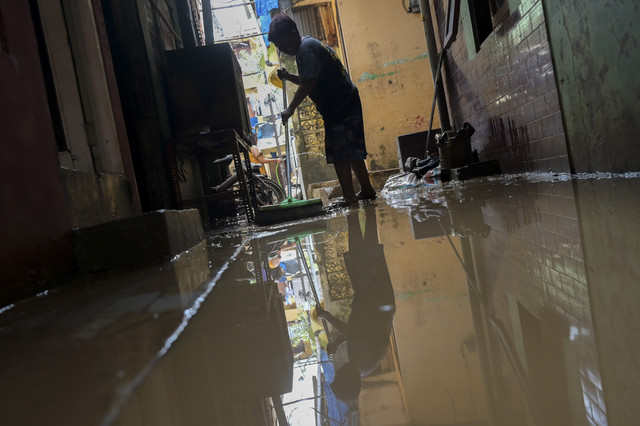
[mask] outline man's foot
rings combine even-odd
[[[371,201],[369,200],[374,200],[378,197],[375,191],[363,192],[365,191],[361,191],[356,194],[358,200],[366,200]]]
[[[354,197],[344,198],[344,197],[339,199],[335,201],[330,204],[330,207],[335,208],[345,207],[358,203],[359,199],[357,196],[352,196]]]

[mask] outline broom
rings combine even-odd
[[[278,204],[260,207],[255,211],[255,223],[258,225],[270,225],[313,216],[319,215],[324,213],[322,201],[320,198],[305,200],[300,200],[293,198],[292,194],[291,171],[290,142],[288,121],[282,121],[285,128],[286,171],[286,176],[288,191],[288,195],[286,199]],[[283,105],[287,106],[286,87],[285,81],[281,80],[283,93]]]

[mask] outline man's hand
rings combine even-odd
[[[285,69],[283,68],[281,68],[277,70],[277,75],[280,80],[289,80],[291,74]]]
[[[315,306],[316,311],[319,318],[323,318],[326,319],[328,312],[320,306],[319,304]]]
[[[287,122],[292,115],[294,110],[289,108],[287,108],[281,112],[281,117],[283,122]]]

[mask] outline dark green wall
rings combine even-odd
[[[573,171],[578,172],[591,172],[595,171],[622,172],[640,170],[640,143],[638,135],[640,131],[640,81],[637,74],[640,67],[640,7],[637,0],[612,0],[604,1],[570,0],[566,1],[544,0],[544,5],[549,37]]]

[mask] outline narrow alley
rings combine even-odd
[[[15,426],[636,426],[640,417],[640,261],[640,82],[630,70],[640,69],[640,2],[634,0],[243,0],[0,0],[0,291],[0,424]]]

